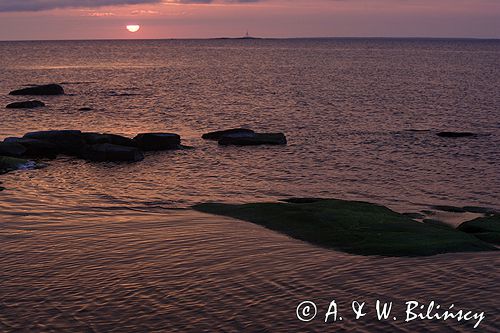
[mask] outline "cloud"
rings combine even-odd
[[[38,11],[62,8],[87,8],[104,6],[121,5],[143,4],[158,3],[162,0],[87,0],[83,1],[79,0],[0,0],[0,12],[30,11]]]
[[[0,0],[0,12],[11,12],[34,11],[39,11],[63,8],[90,8],[103,6],[124,5],[150,4],[159,3],[199,4],[224,3],[249,3],[263,1],[261,0],[82,0],[4,0]]]

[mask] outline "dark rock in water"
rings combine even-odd
[[[46,105],[42,102],[37,100],[29,100],[31,101],[26,101],[10,103],[5,107],[11,109],[32,108],[43,107]]]
[[[9,137],[4,140],[5,143],[15,143],[20,144],[26,148],[26,151],[24,155],[34,157],[41,157],[54,158],[61,152],[58,146],[50,142],[36,139],[25,138]]]
[[[37,164],[32,161],[11,157],[4,156],[0,156],[0,174],[15,170],[22,169],[34,168]]]
[[[93,109],[89,107],[83,107],[78,109],[80,111],[92,111]]]
[[[217,142],[221,145],[234,145],[243,146],[266,145],[286,145],[287,143],[286,136],[282,133],[256,133],[251,136],[236,136],[228,135],[224,136]]]
[[[138,135],[133,139],[139,148],[146,151],[154,151],[174,149],[178,149],[182,140],[178,134],[168,133],[143,133]]]
[[[142,152],[137,148],[117,145],[112,144],[108,143],[100,144],[87,146],[84,151],[82,155],[85,159],[93,161],[124,161],[135,162],[143,160],[144,156]]]
[[[360,255],[408,256],[423,256],[439,254],[450,252],[483,251],[496,251],[495,247],[454,229],[431,225],[418,222],[382,206],[363,202],[328,199],[309,202],[295,199],[303,203],[275,203],[271,202],[261,203],[239,204],[209,203],[196,205],[194,209],[202,212],[231,217],[251,222],[300,240],[321,246]]]
[[[476,136],[476,134],[475,133],[467,132],[441,132],[436,134],[440,137],[450,138],[454,138],[469,137]]]
[[[10,95],[60,95],[64,94],[64,91],[63,87],[57,84],[49,84],[47,85],[42,85],[34,86],[17,90],[12,91],[8,94]]]
[[[219,140],[224,136],[230,135],[239,136],[247,136],[255,134],[253,130],[241,128],[235,128],[237,129],[233,129],[218,131],[212,132],[201,135],[203,139],[212,140]]]
[[[105,134],[89,132],[84,132],[83,135],[85,142],[90,145],[108,143],[116,145],[134,147],[136,146],[136,142],[129,138],[114,134]]]
[[[0,155],[14,157],[19,157],[24,155],[27,151],[27,149],[22,145],[18,143],[12,142],[0,142]]]
[[[81,131],[77,130],[51,130],[49,131],[41,131],[28,133],[24,135],[24,138],[41,140],[49,142],[55,145],[59,148],[60,152],[65,154],[72,155],[79,155],[86,144],[83,135]]]
[[[500,215],[493,215],[491,216],[478,218],[473,220],[462,223],[457,229],[458,230],[471,234],[480,239],[486,242],[491,243],[496,245],[500,245]]]

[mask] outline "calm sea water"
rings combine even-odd
[[[43,198],[60,197],[65,205],[186,205],[209,200],[252,201],[294,195],[362,199],[402,209],[422,204],[480,205],[500,208],[500,41],[420,40],[213,40],[209,41],[85,41],[0,43],[1,105],[18,99],[6,94],[24,84],[55,82],[64,83],[68,96],[43,98],[49,107],[27,111],[4,111],[0,113],[0,138],[34,130],[66,128],[119,133],[132,136],[143,131],[172,131],[181,134],[185,143],[197,147],[194,151],[153,154],[140,164],[114,166],[89,163],[62,158],[44,170],[7,176],[6,185],[17,189],[3,196],[13,197],[27,206]],[[287,147],[223,148],[199,138],[204,131],[246,125],[257,130],[286,132],[290,142]],[[436,137],[435,130],[473,131],[484,135],[472,139],[449,140]],[[93,107],[91,112],[77,111],[82,106]]]
[[[6,190],[0,193],[1,278],[5,281],[0,292],[0,331],[30,327],[34,331],[80,330],[85,331],[209,331],[215,327],[222,331],[286,331],[305,328],[293,319],[295,302],[315,295],[328,304],[328,297],[339,293],[348,301],[353,290],[373,298],[393,292],[393,280],[400,278],[396,299],[421,296],[423,290],[450,303],[456,301],[448,290],[461,286],[454,295],[471,306],[484,304],[485,309],[498,309],[491,279],[495,277],[492,257],[447,257],[439,261],[372,260],[321,250],[249,224],[169,209],[206,201],[242,202],[272,200],[288,196],[314,196],[364,200],[383,204],[402,212],[422,210],[433,204],[485,206],[500,209],[500,41],[448,40],[415,40],[313,39],[305,40],[221,40],[0,42],[0,106],[20,99],[6,94],[26,84],[62,83],[68,95],[40,98],[48,105],[44,109],[0,111],[0,139],[34,130],[67,129],[109,132],[132,136],[139,132],[164,131],[179,133],[192,150],[146,154],[146,160],[133,164],[91,163],[62,156],[43,169],[10,173],[0,177]],[[287,134],[289,145],[282,147],[223,148],[199,138],[207,131],[241,126]],[[445,130],[479,132],[476,138],[442,139],[434,134]],[[415,326],[426,330],[443,332],[443,326]],[[494,320],[483,331],[496,331]],[[478,270],[463,268],[473,262],[478,265]],[[373,331],[373,324],[363,324],[366,331]],[[324,332],[320,324],[308,328]],[[93,111],[78,111],[82,107],[92,107]],[[408,275],[401,279],[403,265]],[[343,328],[361,328],[351,323]],[[474,297],[463,295],[473,289]]]

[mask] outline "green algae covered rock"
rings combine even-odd
[[[26,169],[33,168],[36,166],[35,162],[29,160],[11,157],[5,156],[0,156],[0,174],[15,170],[22,169]]]
[[[197,211],[236,218],[258,224],[270,229],[283,233],[291,237],[324,247],[358,255],[411,256],[426,256],[451,252],[489,251],[497,249],[466,233],[459,231],[416,222],[408,217],[381,206],[364,202],[338,200],[334,199],[291,199],[290,202],[239,204],[205,203],[192,207]]]
[[[500,215],[496,214],[490,216],[478,218],[473,220],[462,223],[457,229],[458,230],[468,233],[482,240],[493,244],[500,245]]]

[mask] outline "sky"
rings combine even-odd
[[[109,39],[202,38],[243,36],[247,31],[255,37],[449,37],[500,38],[500,0],[143,0],[0,0],[0,40]],[[130,33],[125,27],[133,24],[142,26],[138,32]]]

